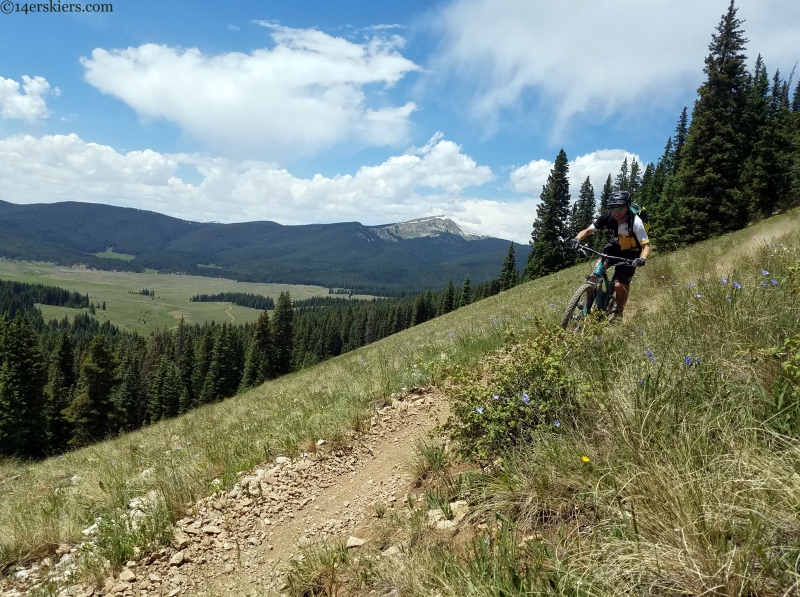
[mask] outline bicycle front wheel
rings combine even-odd
[[[579,287],[569,301],[561,321],[561,327],[566,330],[577,330],[581,328],[583,318],[587,315],[591,308],[595,295],[595,286],[587,282]]]

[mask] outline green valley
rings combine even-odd
[[[52,285],[89,295],[90,302],[98,304],[106,303],[106,310],[96,309],[95,316],[100,322],[108,321],[124,330],[146,333],[176,327],[181,317],[190,324],[214,321],[218,323],[243,323],[256,321],[261,311],[228,303],[190,302],[192,295],[228,292],[244,292],[274,297],[287,290],[295,300],[328,295],[328,289],[318,286],[279,284],[238,283],[232,280],[188,275],[105,271],[55,265],[51,263],[0,259],[0,279]],[[71,319],[79,310],[42,305],[41,309],[45,320],[67,317]],[[153,298],[138,293],[144,288],[156,291]]]

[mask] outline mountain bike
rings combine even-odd
[[[576,249],[585,256],[587,251],[596,254],[601,260],[595,267],[592,274],[586,276],[586,281],[578,288],[569,301],[561,321],[561,327],[566,330],[577,330],[582,329],[582,321],[595,310],[600,316],[613,316],[616,309],[616,300],[614,290],[614,286],[607,276],[607,267],[626,266],[636,267],[634,260],[612,256],[596,251],[585,245],[581,245]],[[611,260],[617,263],[605,264]]]

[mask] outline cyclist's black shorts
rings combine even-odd
[[[612,243],[608,243],[604,248],[602,252],[611,256],[624,258],[632,260],[640,257],[641,253],[638,249],[626,250],[621,250],[618,244]],[[612,280],[616,280],[623,284],[630,284],[636,268],[635,267],[619,265],[615,269]],[[609,259],[608,266],[612,265],[615,261]]]

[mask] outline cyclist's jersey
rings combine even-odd
[[[607,212],[599,217],[589,228],[594,232],[603,229],[607,229],[611,231],[611,237],[609,242],[620,247],[621,250],[638,250],[639,248],[633,236],[634,233],[641,246],[649,243],[649,239],[643,223],[638,215],[633,217],[633,231],[629,231],[628,217],[623,223],[619,224],[614,218],[611,212]]]

